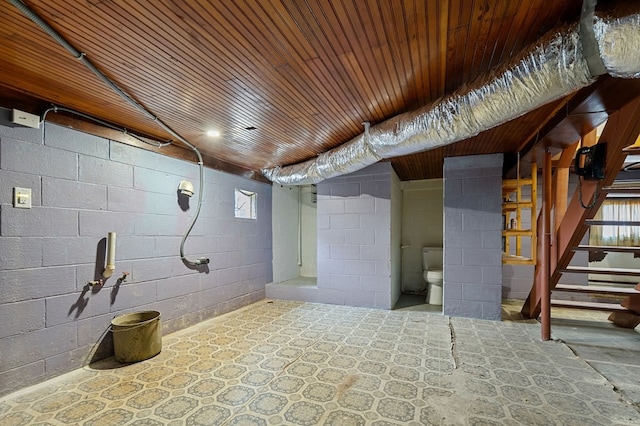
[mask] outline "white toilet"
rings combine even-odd
[[[433,305],[442,305],[443,295],[443,251],[442,247],[423,247],[422,252],[423,277],[427,285],[428,294],[426,300],[427,303]]]

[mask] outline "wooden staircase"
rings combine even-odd
[[[567,266],[560,271],[564,273],[581,273],[593,275],[605,275],[625,277],[637,277],[638,284],[629,284],[621,282],[604,285],[581,285],[557,284],[553,292],[575,293],[593,296],[597,301],[580,301],[556,299],[551,299],[551,306],[558,307],[596,310],[613,312],[609,320],[621,326],[630,326],[634,327],[640,323],[640,260],[638,268],[606,268],[594,266]],[[571,252],[585,251],[595,255],[594,257],[603,258],[609,253],[625,253],[640,257],[640,247],[610,246],[579,245],[571,248]],[[640,182],[615,182],[610,186],[602,189],[604,193],[609,194],[640,195]],[[597,225],[620,226],[640,226],[640,221],[618,221],[586,219],[585,223],[589,226]],[[624,150],[622,154],[626,156],[628,151]]]
[[[622,268],[607,268],[590,266],[586,267],[580,266],[568,266],[562,269],[562,273],[584,273],[592,275],[606,274],[611,276],[632,277],[638,277],[638,284],[628,284],[620,282],[603,285],[582,285],[556,284],[554,292],[586,294],[595,300],[568,300],[551,298],[551,307],[574,308],[612,312],[608,319],[618,326],[634,328],[640,323],[640,269]],[[608,253],[628,253],[640,256],[640,247],[600,246],[580,245],[571,249],[573,252],[580,251],[586,251],[600,254],[602,258]],[[595,224],[618,225],[629,225],[634,222],[599,221]],[[636,189],[640,195],[640,183]]]
[[[599,140],[607,143],[606,174],[602,181],[582,181],[582,196],[576,191],[568,206],[558,200],[567,199],[569,157],[575,150],[575,146],[565,149],[554,171],[555,175],[553,180],[550,155],[546,152],[543,170],[543,205],[538,219],[537,256],[533,285],[521,311],[524,316],[530,318],[542,317],[542,338],[547,341],[550,337],[550,306],[572,308],[606,310],[612,312],[609,319],[618,325],[634,327],[640,322],[640,285],[631,284],[626,286],[592,285],[575,285],[557,284],[563,273],[602,274],[637,277],[640,283],[640,269],[581,267],[568,265],[575,252],[586,251],[604,256],[611,252],[633,253],[640,256],[640,247],[617,247],[581,245],[581,241],[591,225],[621,225],[640,226],[637,220],[628,222],[596,221],[593,218],[609,193],[640,194],[640,182],[619,184],[614,181],[628,153],[625,149],[636,141],[640,132],[640,102],[635,100],[609,116],[607,124]],[[579,293],[582,300],[563,300],[557,297],[551,298],[551,292]],[[585,208],[582,200],[593,200],[593,205]],[[555,217],[557,223],[551,224],[550,217]],[[597,143],[593,132],[593,142]]]

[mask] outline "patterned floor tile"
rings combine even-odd
[[[108,359],[53,381],[0,400],[0,425],[86,424],[175,425],[376,425],[464,424],[473,425],[557,424],[570,425],[640,425],[640,412],[627,400],[635,395],[631,384],[623,395],[614,391],[614,384],[639,373],[633,341],[607,353],[591,343],[602,336],[570,330],[570,337],[578,342],[575,352],[560,341],[540,342],[538,322],[520,320],[497,322],[448,317],[430,312],[390,311],[285,301],[264,301],[164,337],[162,353],[147,361],[123,366]],[[590,365],[579,357],[580,353],[590,360]],[[623,369],[614,368],[622,360]]]
[[[170,393],[168,391],[158,388],[153,389],[147,389],[140,392],[131,398],[126,401],[126,405],[139,410],[147,409],[153,407],[169,397]]]
[[[186,396],[177,396],[179,397],[172,398],[158,406],[154,411],[155,415],[168,420],[176,419],[184,417],[192,411],[198,406],[198,401],[194,398]]]
[[[209,405],[209,406],[200,408],[193,414],[188,417],[186,421],[186,425],[200,425],[204,426],[215,425],[222,425],[231,415],[231,411],[224,407]]]
[[[325,411],[323,407],[317,404],[305,401],[294,402],[284,414],[285,419],[291,424],[309,426],[318,424]]]
[[[78,423],[91,417],[106,407],[106,404],[100,401],[94,400],[89,400],[76,403],[65,409],[59,412],[55,416],[56,419],[63,423],[68,424]]]

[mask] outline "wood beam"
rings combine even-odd
[[[566,212],[568,196],[569,176],[569,168],[573,161],[574,156],[579,142],[577,142],[563,150],[556,164],[555,174],[555,184],[554,189],[555,193],[554,214],[555,223],[553,227],[556,232]]]
[[[592,146],[596,144],[598,140],[597,137],[597,128],[594,128],[594,129],[582,137],[582,146],[584,147],[588,147]]]

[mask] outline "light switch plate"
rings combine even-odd
[[[32,195],[30,188],[26,188],[14,187],[13,202],[13,207],[18,208],[30,209],[32,203],[31,199]]]

